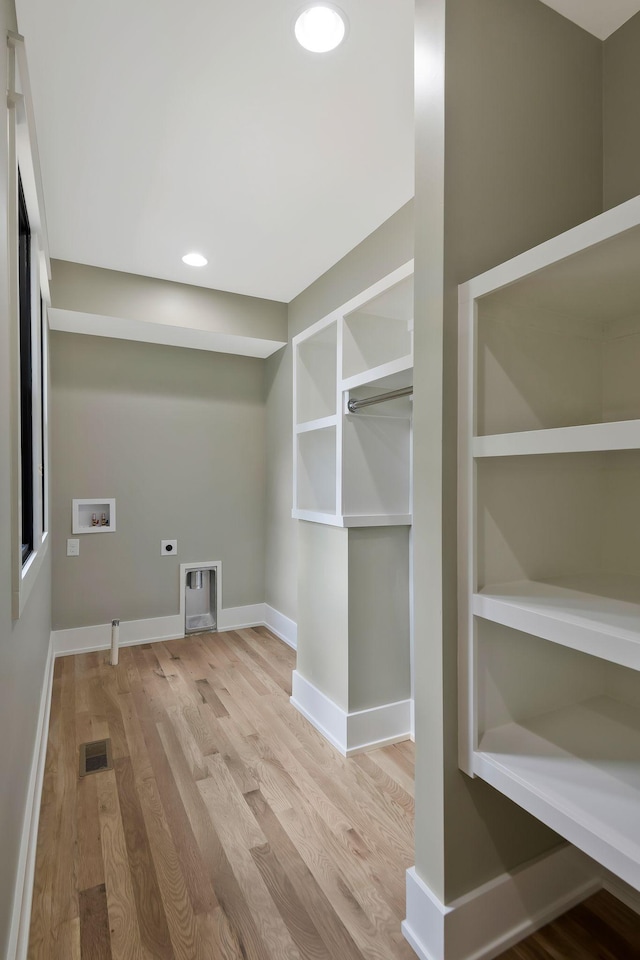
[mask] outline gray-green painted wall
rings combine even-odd
[[[256,359],[128,341],[54,332],[51,337],[52,360],[53,552],[53,622],[56,629],[104,623],[115,617],[130,620],[178,614],[180,562],[218,560],[222,562],[222,605],[227,608],[264,601],[265,511],[265,429],[264,362]],[[117,525],[114,533],[80,536],[80,557],[66,557],[66,540],[71,534],[71,499],[91,497],[116,497]],[[160,557],[160,539],[178,539],[178,556]]]
[[[537,0],[417,0],[416,315],[415,319],[414,470],[416,721],[417,774],[416,793],[416,868],[425,881],[445,903],[556,844],[558,838],[487,785],[464,776],[457,768],[456,486],[456,430],[457,284],[600,212],[602,191],[602,44]]]
[[[4,732],[0,742],[0,922],[0,956],[6,956],[14,896],[22,894],[16,888],[19,854],[24,824],[29,777],[36,747],[36,729],[50,638],[50,602],[51,550],[45,560],[21,618],[14,623],[11,618],[11,521],[12,507],[17,495],[11,484],[11,464],[16,451],[12,449],[10,416],[11,402],[10,390],[12,353],[10,343],[10,325],[18,321],[9,314],[7,262],[7,135],[6,108],[3,101],[0,129],[0,293],[0,728]],[[7,29],[15,30],[15,10],[11,0],[1,0],[0,5],[0,34],[5,37]],[[4,40],[0,46],[0,76],[7,76],[7,48]]]
[[[606,40],[603,45],[604,91],[604,208],[608,209],[640,193],[640,13],[633,17]]]

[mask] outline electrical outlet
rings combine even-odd
[[[67,539],[67,556],[71,557],[75,556],[79,556],[79,539],[73,539],[69,538],[71,539]]]
[[[177,554],[178,545],[177,540],[161,540],[161,556],[172,556]]]

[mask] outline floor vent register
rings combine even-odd
[[[79,773],[80,777],[106,770],[112,769],[111,739],[104,739],[86,743],[80,745],[80,754]]]

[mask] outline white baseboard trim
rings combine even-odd
[[[417,874],[414,867],[407,871],[407,916],[402,925],[403,934],[421,960],[490,960],[572,907],[602,887],[600,872],[589,859],[574,847],[567,844],[535,860],[511,874],[505,873],[448,905],[443,904]]]
[[[346,713],[338,705],[302,676],[298,671],[294,670],[292,674],[292,694],[290,702],[342,755],[346,756]]]
[[[344,757],[410,738],[411,734],[411,700],[405,700],[359,711],[346,712],[297,671],[293,671],[291,703]]]
[[[221,608],[218,612],[218,622],[217,627],[218,631],[234,630],[264,625],[265,620],[264,613],[264,603],[231,608]]]
[[[264,603],[264,625],[273,633],[294,650],[297,649],[297,624],[292,620],[269,605]]]
[[[120,622],[119,646],[127,646],[184,637],[183,624],[179,615]],[[111,623],[52,631],[55,657],[73,654],[92,652],[110,648],[111,643]]]
[[[218,631],[234,630],[258,626],[265,626],[286,643],[296,649],[297,624],[263,602],[234,608],[223,608],[218,611]],[[181,638],[184,636],[184,620],[180,614],[171,616],[120,622],[120,647]],[[52,640],[54,655],[59,656],[91,652],[108,649],[111,643],[111,623],[52,631]]]
[[[351,712],[347,716],[347,756],[366,750],[410,739],[412,731],[411,724],[411,700],[407,699],[364,710]]]
[[[49,717],[53,684],[54,650],[50,639],[41,694],[33,755],[27,793],[11,923],[8,943],[7,960],[26,960],[28,948],[39,820],[49,726]]]

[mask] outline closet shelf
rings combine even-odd
[[[335,415],[324,417],[300,423],[296,425],[296,434],[306,433],[329,428],[337,426],[337,416]]]
[[[302,520],[336,526],[343,526],[342,518],[334,513],[329,513],[304,509],[293,508],[291,514],[293,519]]]
[[[384,387],[385,390],[398,389],[412,384],[413,357],[411,353],[403,357],[381,364],[373,368],[368,369],[342,380],[341,387],[343,391],[352,390],[364,386]]]
[[[597,574],[538,581],[524,580],[488,586],[473,596],[472,611],[477,616],[607,660],[640,671],[640,576]]]
[[[412,514],[360,514],[356,515],[340,514],[332,514],[300,509],[292,509],[292,519],[305,520],[341,527],[396,526],[412,525]]]
[[[633,419],[622,421],[597,423],[576,426],[473,437],[472,444],[472,455],[476,458],[532,455],[634,449],[640,449],[640,420]]]
[[[343,526],[348,527],[354,526],[358,527],[375,526],[391,526],[412,525],[412,516],[409,512],[405,514],[366,514],[352,515],[346,514],[342,516]]]
[[[473,759],[475,773],[634,887],[640,890],[640,835],[638,829],[638,812],[640,808],[640,709],[605,697],[596,697],[526,721],[497,727],[486,732]]]
[[[458,446],[459,670],[459,765],[464,772],[483,779],[640,891],[640,448],[640,197],[636,197],[473,279],[459,288],[459,442]]]
[[[411,523],[411,402],[409,396],[365,407],[353,415],[347,412],[348,399],[363,400],[412,384],[411,321],[413,306],[413,262],[409,261],[293,338],[293,518],[341,527],[406,525]],[[343,372],[354,374],[343,380]]]

